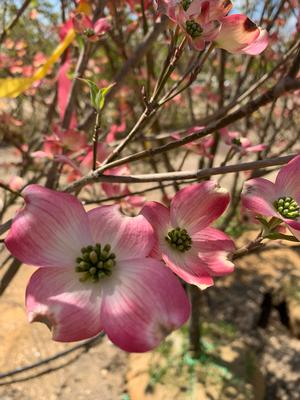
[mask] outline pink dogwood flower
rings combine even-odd
[[[222,48],[232,53],[242,53],[254,55],[262,52],[268,46],[268,36],[267,31],[260,28],[246,16],[241,14],[235,14],[227,16],[232,7],[231,0],[158,0],[156,3],[158,11],[167,15],[174,23],[179,25],[186,35],[191,47],[197,50],[203,50],[207,42],[214,42],[217,47]]]
[[[81,12],[74,15],[72,20],[74,28],[77,33],[85,35],[89,41],[97,41],[103,35],[107,32],[112,28],[109,22],[108,18],[100,18],[93,24],[92,20],[85,14]]]
[[[27,264],[31,264],[39,267],[30,279],[26,292],[26,305],[29,321],[44,322],[52,329],[53,340],[65,342],[81,340],[94,336],[103,330],[115,344],[125,351],[140,352],[148,351],[156,346],[173,330],[181,326],[188,319],[190,308],[187,297],[179,281],[160,261],[148,257],[154,242],[154,237],[152,227],[143,216],[129,217],[121,214],[117,206],[109,206],[99,207],[87,212],[76,198],[69,194],[56,192],[37,185],[28,185],[23,192],[26,205],[16,216],[5,242],[8,249],[15,257]]]
[[[156,242],[152,254],[156,258],[163,259],[168,267],[186,282],[196,285],[202,289],[213,285],[213,277],[225,275],[233,271],[234,265],[228,258],[228,253],[232,252],[235,248],[231,239],[222,232],[209,226],[215,220],[223,213],[229,202],[229,194],[212,181],[191,185],[177,192],[168,208],[156,202],[146,203],[141,212],[152,225],[156,233]]]
[[[225,50],[231,53],[236,53],[254,55],[259,54],[265,50],[269,42],[267,31],[259,27],[251,20],[247,16],[240,14],[235,14],[224,17],[221,21],[221,28],[218,35],[215,40],[216,46]]]
[[[243,206],[255,214],[267,217],[274,217],[283,221],[298,240],[300,240],[300,187],[299,183],[300,169],[300,156],[297,156],[280,170],[276,178],[275,183],[263,178],[252,179],[246,182],[242,194],[242,202]]]
[[[259,152],[265,150],[268,146],[264,144],[253,145],[250,139],[246,137],[243,137],[239,132],[235,131],[230,131],[226,128],[224,128],[220,130],[221,136],[226,144],[230,146],[234,151],[239,153],[242,155],[246,155],[246,154]]]

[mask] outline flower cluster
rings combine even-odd
[[[28,283],[26,294],[26,305],[29,321],[45,322],[51,329],[54,340],[66,342],[79,340],[94,336],[101,331],[105,331],[110,340],[125,351],[142,352],[154,348],[173,330],[185,323],[190,313],[190,305],[186,294],[176,275],[186,282],[204,289],[214,284],[214,277],[231,273],[234,268],[230,255],[236,250],[233,241],[223,232],[210,226],[225,210],[229,202],[229,194],[212,181],[205,181],[180,189],[172,199],[169,208],[157,202],[146,202],[139,215],[132,217],[122,214],[118,205],[98,207],[86,212],[79,200],[72,195],[51,190],[38,185],[29,185],[22,191],[26,205],[16,216],[5,242],[10,252],[21,261],[39,267]],[[270,221],[262,220],[267,227],[267,239],[273,231],[278,237],[290,238],[280,233],[281,222],[285,223],[296,238],[300,239],[300,193],[297,182],[300,171],[300,155],[281,169],[274,184],[264,178],[252,179],[246,182],[242,195],[242,205],[258,216],[271,217]]]
[[[253,145],[251,140],[247,137],[243,136],[237,131],[230,131],[226,128],[224,128],[220,130],[220,132],[221,136],[224,141],[225,144],[229,146],[232,149],[233,153],[238,153],[242,156],[246,155],[250,153],[255,153],[260,152],[266,149],[267,145],[262,143],[257,145]]]
[[[89,41],[97,41],[103,35],[110,30],[111,30],[111,26],[107,18],[101,18],[97,20],[94,25],[89,17],[84,13],[80,12],[76,13],[72,20],[74,28],[77,33],[81,34],[88,38]]]
[[[262,178],[251,179],[245,183],[242,195],[242,203],[244,207],[250,210],[253,214],[266,217],[270,217],[286,224],[293,235],[300,241],[300,190],[299,186],[300,164],[300,155],[294,158],[285,166],[280,170],[276,178],[275,184],[266,179]]]
[[[197,50],[204,50],[206,42],[213,42],[217,47],[222,48],[232,53],[242,53],[254,55],[262,52],[266,47],[268,43],[268,37],[267,32],[259,27],[246,16],[241,14],[237,14],[227,15],[232,8],[232,4],[230,0],[157,0],[156,3],[158,11],[168,16],[172,22],[179,26],[186,35],[191,47]]]
[[[38,185],[28,185],[23,192],[26,205],[16,216],[5,242],[10,252],[21,261],[39,267],[29,281],[26,293],[26,305],[29,321],[45,322],[51,329],[54,340],[67,342],[84,339],[95,335],[103,330],[114,343],[124,350],[138,352],[147,351],[157,346],[166,335],[186,322],[190,312],[190,305],[185,291],[173,272],[186,281],[203,289],[213,284],[213,277],[228,274],[234,269],[227,256],[235,249],[233,243],[224,233],[208,226],[223,213],[229,201],[229,194],[210,181],[189,186],[177,192],[171,203],[170,209],[158,203],[146,203],[139,216],[131,217],[122,215],[117,205],[98,207],[86,212],[77,198],[69,194],[53,191]]]

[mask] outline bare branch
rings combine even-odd
[[[207,168],[195,171],[184,171],[163,173],[131,175],[103,175],[91,174],[71,184],[64,188],[64,191],[71,192],[92,182],[128,183],[157,182],[182,180],[201,179],[207,178],[216,175],[252,170],[285,164],[298,154],[293,154],[291,155],[250,162],[211,168]]]

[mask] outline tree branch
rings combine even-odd
[[[64,189],[70,191],[81,188],[87,184],[97,180],[105,170],[134,161],[148,157],[152,157],[158,154],[172,150],[194,141],[202,138],[218,130],[227,126],[232,123],[237,121],[246,116],[252,114],[261,107],[273,101],[287,91],[296,90],[300,88],[300,79],[293,79],[289,77],[285,77],[279,81],[276,85],[257,98],[251,101],[234,112],[217,121],[210,124],[204,129],[188,135],[182,139],[171,142],[153,149],[145,150],[112,162],[100,167],[86,176],[76,181]]]
[[[244,163],[230,165],[193,171],[185,171],[151,174],[129,175],[97,175],[96,171],[93,173],[71,184],[64,188],[64,191],[68,192],[72,192],[92,182],[126,183],[160,182],[167,181],[202,179],[216,175],[252,170],[279,165],[285,164],[298,155],[296,154],[286,156]]]

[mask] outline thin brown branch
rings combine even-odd
[[[294,154],[292,155],[250,162],[205,169],[194,171],[184,171],[163,173],[131,175],[98,175],[96,171],[85,177],[71,184],[64,188],[64,191],[68,192],[72,192],[84,186],[93,182],[125,183],[159,182],[170,181],[198,179],[202,179],[217,175],[252,170],[269,167],[277,165],[283,165],[299,154]]]
[[[9,285],[12,280],[15,276],[18,271],[20,266],[21,266],[21,262],[16,259],[13,259],[10,265],[3,276],[0,282],[0,296],[4,293],[6,289]]]
[[[217,121],[210,124],[204,129],[186,136],[182,139],[160,146],[156,148],[143,151],[137,153],[109,163],[66,187],[65,190],[72,191],[76,188],[79,188],[98,179],[104,171],[110,168],[148,157],[152,157],[158,154],[181,147],[186,144],[204,137],[239,120],[244,117],[252,114],[261,107],[273,101],[288,91],[296,90],[300,88],[300,79],[295,80],[288,77],[283,79],[282,79],[273,87],[257,98],[251,101],[234,112]]]
[[[113,98],[122,85],[127,76],[140,61],[149,50],[160,34],[165,28],[167,23],[168,19],[163,17],[161,21],[155,24],[153,29],[146,35],[143,41],[135,50],[132,55],[124,64],[117,74],[114,79],[115,84],[106,96],[106,100],[105,104],[107,105],[109,101]],[[83,130],[90,126],[93,121],[94,115],[94,110],[91,110],[87,115],[86,119],[77,127]]]

